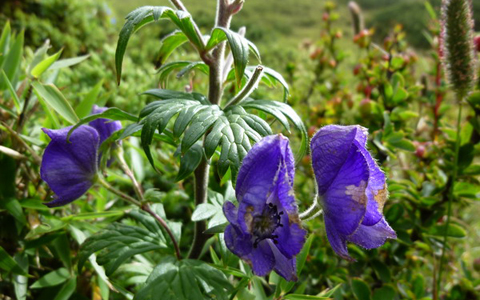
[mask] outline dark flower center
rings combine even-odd
[[[283,227],[283,224],[281,224],[281,216],[284,212],[282,211],[278,212],[277,206],[270,203],[264,209],[262,214],[253,218],[253,234],[256,239],[253,244],[254,248],[257,248],[259,242],[265,239],[272,239],[275,244],[279,242],[276,240],[279,236],[273,234],[275,230],[279,227]]]

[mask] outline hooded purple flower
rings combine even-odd
[[[248,153],[244,159],[238,175],[236,186],[236,195],[238,202],[238,209],[231,201],[224,204],[224,213],[230,223],[225,230],[225,241],[228,248],[235,254],[251,265],[254,273],[259,276],[263,276],[274,270],[288,281],[296,280],[296,256],[302,248],[305,241],[306,231],[301,228],[298,211],[293,192],[294,162],[288,139],[279,134],[262,138]]]
[[[67,142],[67,135],[71,127],[64,128],[59,130],[42,129],[51,139],[51,141],[45,150],[43,157],[40,171],[41,177],[49,186],[56,195],[53,201],[46,203],[47,207],[52,207],[61,206],[72,202],[83,195],[94,183],[97,175],[98,162],[97,164],[99,143],[100,142],[99,135],[95,129],[89,126],[82,125],[71,134],[70,139],[71,144]]]
[[[385,175],[378,166],[366,148],[368,130],[360,126],[346,126],[330,125],[322,128],[315,134],[311,141],[312,161],[318,188],[318,194],[324,210],[325,225],[328,239],[335,252],[343,258],[353,260],[348,253],[346,242],[352,242],[367,249],[377,248],[384,244],[387,238],[396,239],[396,234],[383,217],[383,207],[388,195],[385,179]]]
[[[70,143],[67,142],[67,136],[71,127],[64,128],[59,130],[42,129],[51,139],[51,141],[45,150],[40,171],[42,180],[46,182],[56,195],[53,201],[46,203],[47,206],[52,207],[61,206],[72,202],[82,196],[94,183],[96,179],[101,153],[99,153],[99,146],[113,133],[122,128],[121,123],[117,121],[112,122],[107,119],[97,119],[89,123],[89,126],[83,125],[74,130],[70,137]],[[92,110],[92,114],[96,114],[101,113],[107,109],[106,107],[101,108],[95,105]]]

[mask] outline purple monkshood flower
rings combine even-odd
[[[264,138],[253,146],[244,159],[238,174],[236,186],[236,197],[238,201],[238,208],[231,202],[225,202],[223,209],[226,217],[230,223],[225,230],[225,241],[228,248],[235,254],[251,265],[254,275],[263,276],[274,270],[287,280],[292,281],[297,280],[296,271],[296,256],[302,248],[305,241],[306,231],[301,228],[298,210],[293,191],[294,167],[294,160],[288,139],[280,135],[272,135]]]
[[[360,126],[348,126],[330,125],[322,128],[315,134],[311,141],[312,163],[318,188],[318,195],[324,210],[324,217],[327,236],[334,251],[344,259],[354,260],[349,256],[346,243],[351,242],[367,249],[377,248],[383,245],[387,239],[396,239],[396,233],[388,224],[383,215],[383,207],[388,196],[385,175],[379,167],[366,148],[367,138],[368,133],[367,129]]]
[[[98,119],[89,123],[89,126],[83,125],[74,130],[70,137],[70,142],[67,142],[67,135],[72,126],[58,130],[42,129],[51,139],[44,152],[40,172],[41,178],[46,182],[55,194],[54,200],[44,204],[50,207],[55,207],[65,205],[72,202],[82,196],[93,185],[96,180],[100,157],[99,148],[102,142],[108,138],[112,133],[122,128],[119,121],[111,122],[107,119]],[[94,106],[92,114],[102,113],[107,108],[101,108]]]

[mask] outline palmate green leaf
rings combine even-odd
[[[101,113],[90,115],[86,117],[83,118],[74,125],[70,130],[67,136],[67,141],[74,130],[75,130],[80,126],[82,125],[90,122],[97,119],[102,118],[108,119],[116,121],[128,120],[129,121],[136,121],[138,120],[137,116],[134,115],[124,111],[115,107],[111,107],[113,108],[108,108],[108,109]]]
[[[97,257],[97,263],[104,266],[107,275],[111,274],[126,260],[134,255],[150,251],[163,249],[167,248],[166,242],[164,237],[160,230],[155,232],[136,226],[131,226],[120,223],[112,223],[105,229],[91,236],[82,245],[79,253],[78,270],[80,272],[84,264],[89,257],[96,252],[100,251]]]
[[[36,81],[31,84],[35,90],[40,97],[63,118],[71,124],[78,123],[79,119],[70,104],[58,88],[51,84],[43,85]]]
[[[185,152],[195,143],[207,132],[220,116],[221,116],[225,113],[216,105],[210,105],[210,108],[202,111],[193,117],[189,127],[186,130],[183,137],[181,145],[181,151]]]
[[[280,102],[276,101],[260,100],[247,100],[243,102],[242,101],[241,106],[246,109],[255,109],[266,113],[271,115],[277,119],[285,128],[290,133],[290,128],[288,120],[290,120],[300,132],[302,138],[300,147],[296,154],[296,162],[300,161],[306,153],[308,148],[308,133],[304,124],[302,120],[295,111],[292,107],[287,104]]]
[[[188,41],[188,37],[181,31],[174,31],[174,32],[163,38],[161,42],[162,42],[156,61],[156,68],[160,68],[165,62],[174,50]]]
[[[228,40],[229,45],[233,55],[235,71],[236,82],[237,86],[240,86],[244,73],[248,63],[250,49],[254,53],[260,62],[260,56],[258,50],[253,43],[249,42],[249,41],[239,34],[226,28],[218,27],[213,29],[209,41],[207,42],[206,49],[208,50],[212,49],[220,43],[226,40]]]
[[[115,56],[115,61],[117,73],[117,82],[120,83],[122,70],[122,63],[125,52],[130,36],[142,27],[150,23],[157,21],[162,18],[168,18],[181,30],[190,41],[194,45],[199,49],[203,49],[203,38],[197,34],[196,27],[189,13],[179,10],[174,10],[168,7],[156,6],[145,6],[136,9],[126,16],[126,21],[120,33]]]
[[[195,144],[187,151],[185,153],[181,158],[180,163],[180,168],[178,173],[174,181],[179,181],[184,179],[190,175],[198,166],[201,162],[204,156],[203,152],[203,148],[200,144]]]
[[[270,127],[264,120],[254,115],[247,113],[241,106],[233,106],[226,110],[225,115],[219,117],[215,122],[211,130],[205,140],[205,150],[207,157],[211,157],[214,153],[216,148],[221,145],[221,152],[218,164],[218,169],[220,176],[223,176],[230,167],[234,176],[238,170],[243,159],[251,148],[250,138],[256,142],[260,140],[262,136],[272,134]]]
[[[148,278],[145,286],[136,294],[134,299],[141,300],[151,300],[155,299],[170,300],[207,299],[228,299],[229,292],[232,288],[231,284],[222,272],[202,261],[186,259],[179,261],[172,257],[165,257],[155,268]]]

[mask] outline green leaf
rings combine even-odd
[[[395,56],[391,61],[391,66],[394,70],[399,69],[402,67],[403,67],[405,61],[404,60],[401,56]]]
[[[0,69],[3,65],[3,64],[5,57],[5,53],[7,53],[11,35],[11,29],[10,22],[11,21],[7,20],[3,28],[2,33],[0,37]]]
[[[255,109],[266,113],[271,115],[277,119],[285,128],[290,133],[290,128],[287,119],[291,121],[296,127],[300,131],[302,139],[300,147],[296,154],[296,161],[299,162],[307,152],[308,146],[308,133],[304,124],[302,120],[292,107],[287,104],[276,101],[260,100],[247,100],[240,105],[246,109]]]
[[[195,144],[187,151],[185,153],[181,158],[180,168],[178,173],[174,181],[179,181],[184,179],[191,174],[196,169],[203,159],[203,148],[200,144]]]
[[[1,207],[6,209],[21,225],[21,226],[25,225],[27,221],[23,211],[22,207],[17,199],[13,198],[6,198],[1,201],[0,206]]]
[[[221,224],[211,227],[203,232],[205,233],[203,234],[209,234],[224,233],[224,232],[226,228],[229,224],[230,223],[226,222],[222,224]]]
[[[107,109],[101,113],[90,115],[79,120],[69,131],[67,138],[68,140],[73,131],[75,130],[82,125],[90,122],[97,119],[103,118],[111,120],[120,121],[125,120],[132,121],[136,122],[138,120],[137,116],[134,115],[124,111],[115,107],[112,107]]]
[[[220,116],[224,114],[222,110],[216,105],[211,105],[209,110],[203,110],[193,118],[189,127],[185,132],[184,137],[181,144],[181,150],[184,154],[194,143],[196,143],[215,122]]]
[[[329,288],[325,290],[318,294],[318,296],[330,297],[334,296],[335,292],[340,289],[340,288],[342,285],[342,283],[339,284],[332,288]]]
[[[203,50],[203,38],[197,34],[196,27],[190,15],[186,12],[179,10],[175,11],[169,7],[155,6],[145,6],[136,9],[127,15],[125,23],[119,35],[115,57],[115,62],[117,73],[117,82],[120,83],[122,70],[122,63],[126,48],[131,35],[144,26],[150,23],[157,21],[162,18],[169,18],[185,35],[198,49]]]
[[[120,217],[124,215],[125,212],[120,210],[114,210],[110,211],[92,212],[90,212],[81,213],[74,215],[69,215],[60,219],[63,221],[67,221],[74,220],[78,221],[79,220],[86,220],[102,218],[116,217]]]
[[[448,227],[447,234],[447,236],[457,238],[462,238],[466,237],[467,234],[465,229],[459,225],[452,223],[450,223]],[[445,235],[445,231],[446,225],[438,225],[430,228],[428,232],[429,234],[437,236],[443,236]]]
[[[300,253],[298,254],[296,263],[297,267],[297,276],[300,274],[303,269],[307,259],[312,244],[314,237],[312,233],[307,239]],[[281,290],[283,293],[287,293],[291,291],[291,289],[295,286],[296,282],[294,281],[286,281],[283,277],[280,281]]]
[[[0,269],[1,269],[7,272],[11,272],[15,274],[23,275],[24,276],[28,275],[17,263],[4,249],[4,248],[0,246]]]
[[[13,282],[15,291],[16,299],[19,300],[25,300],[27,299],[28,287],[28,278],[27,276],[15,274],[13,277]],[[28,255],[25,252],[21,253],[17,252],[15,255],[14,259],[23,270],[25,270],[25,273],[28,273],[29,263],[28,259]]]
[[[186,259],[179,261],[172,257],[165,257],[155,268],[148,278],[144,287],[136,294],[134,299],[148,300],[152,299],[173,300],[204,299],[228,299],[229,292],[232,288],[231,284],[222,272],[202,261]]]
[[[17,114],[20,114],[22,107],[20,101],[12,84],[4,71],[5,70],[1,70],[2,79],[5,83],[11,95],[14,102],[14,104],[16,108]]]
[[[418,274],[414,277],[412,284],[412,290],[416,297],[418,299],[422,298],[425,294],[425,280],[423,276],[424,275]]]
[[[372,263],[373,268],[380,279],[381,280],[386,283],[390,282],[391,278],[391,275],[390,270],[387,265],[386,265],[382,262],[378,260],[373,260]]]
[[[195,222],[204,220],[208,219],[214,215],[217,211],[216,207],[212,204],[208,203],[200,203],[195,209],[192,215],[191,219]]]
[[[389,143],[389,144],[396,148],[397,148],[408,151],[413,152],[417,149],[416,148],[412,142],[404,138],[398,141],[390,142]]]
[[[285,102],[289,95],[289,85],[281,74],[272,69],[267,67],[263,67],[262,82],[265,82],[268,86],[268,81],[267,83],[265,79],[269,79],[267,80],[273,84],[278,83],[279,83],[283,86],[284,90],[284,101],[285,99]],[[256,67],[252,67],[250,68],[254,68]]]
[[[290,300],[301,300],[318,299],[332,299],[328,297],[313,296],[311,295],[295,294],[289,294],[285,296],[281,299]]]
[[[188,41],[188,37],[182,32],[180,31],[176,31],[163,38],[161,42],[162,42],[156,61],[156,68],[158,68],[162,66],[174,50],[183,44]]]
[[[390,286],[386,285],[376,290],[375,290],[373,294],[373,300],[391,300],[395,299],[395,297],[396,293],[394,288]]]
[[[2,67],[10,82],[14,82],[15,77],[17,72],[20,68],[21,59],[23,55],[24,37],[24,31],[21,31],[17,36],[12,46],[4,57],[3,65]],[[3,90],[5,86],[3,82],[0,85],[0,90]]]
[[[176,78],[178,79],[182,77],[186,74],[187,74],[191,71],[197,68],[197,69],[201,69],[202,72],[206,74],[208,74],[209,71],[207,71],[208,66],[203,62],[201,61],[197,61],[199,62],[192,62],[184,67],[177,73]]]
[[[33,289],[49,287],[58,285],[66,281],[70,278],[70,274],[66,268],[60,268],[45,275],[31,285],[30,288]]]
[[[91,113],[93,106],[97,100],[99,94],[101,90],[104,81],[105,80],[101,79],[84,98],[75,109],[76,112],[78,117],[81,118],[85,117]]]
[[[177,69],[187,69],[183,71],[181,75],[187,71],[192,71],[190,70],[197,69],[208,76],[209,72],[209,67],[205,64],[201,62],[182,61],[178,61],[165,64],[156,71],[160,76],[159,80],[161,84],[165,85],[167,84],[170,73]],[[178,75],[177,73],[177,77],[179,77]]]
[[[53,63],[50,67],[49,70],[55,70],[72,66],[77,64],[85,60],[90,57],[90,54],[72,58],[58,60]]]
[[[46,103],[58,113],[59,113],[61,117],[71,124],[74,124],[80,120],[75,113],[73,109],[61,92],[53,85],[43,85],[38,82],[33,82],[32,85],[40,97],[44,99]]]
[[[106,228],[88,238],[82,245],[79,254],[78,268],[79,273],[87,259],[94,253],[100,251],[97,257],[98,264],[105,266],[106,274],[111,274],[127,259],[135,255],[150,251],[163,249],[167,248],[165,238],[160,231],[153,232],[137,226],[131,226],[120,223],[112,223]]]
[[[66,300],[70,299],[70,296],[75,292],[77,284],[77,279],[78,278],[74,277],[70,279],[62,286],[62,287],[55,297],[54,300]]]
[[[199,101],[204,104],[208,104],[210,103],[205,96],[199,93],[190,93],[177,91],[173,90],[163,89],[150,89],[142,94],[155,97],[159,99],[166,100],[180,99],[187,100],[195,100]],[[142,118],[151,113],[154,109],[158,107],[162,103],[158,102],[151,102],[144,108],[140,114],[141,119]]]
[[[61,50],[54,54],[46,58],[40,62],[32,69],[30,73],[33,77],[37,78],[41,76],[53,63],[57,61],[63,51],[63,49],[61,49]]]
[[[54,240],[52,244],[58,256],[66,268],[70,271],[72,267],[71,258],[70,246],[69,241],[65,233],[62,233]]]
[[[212,49],[222,41],[227,40],[230,46],[234,60],[234,65],[235,69],[236,79],[237,86],[240,86],[246,67],[248,63],[249,53],[249,44],[247,40],[239,34],[228,29],[219,27],[213,29],[211,36],[206,46],[207,50]]]
[[[362,280],[357,278],[353,278],[355,279],[352,279],[352,287],[353,293],[356,299],[361,300],[370,300],[371,298],[371,294],[370,287]]]

